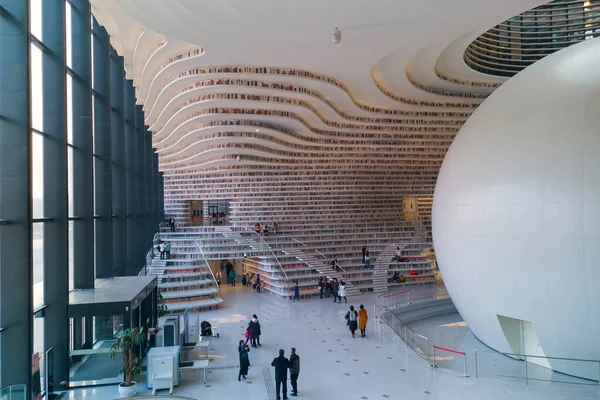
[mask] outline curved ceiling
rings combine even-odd
[[[447,149],[466,118],[504,79],[479,74],[459,62],[468,42],[502,21],[545,2],[538,0],[333,0],[200,0],[91,0],[95,17],[106,27],[117,50],[127,61],[128,77],[133,77],[139,103],[143,104],[147,123],[151,128],[165,178],[166,203],[171,206],[189,199],[222,198],[243,200],[249,191],[229,186],[208,185],[219,177],[246,183],[257,193],[263,188],[251,178],[258,171],[266,175],[305,174],[306,190],[318,195],[320,184],[341,189],[368,184],[372,193],[427,196],[433,195],[433,183]],[[314,180],[323,168],[336,169],[347,178],[340,181],[329,175],[315,185]],[[342,31],[342,43],[334,44],[331,37],[334,26]],[[378,187],[373,172],[385,178],[385,190]],[[190,179],[196,184],[181,187],[182,180]],[[265,198],[273,198],[273,193],[265,191]]]

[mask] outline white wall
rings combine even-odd
[[[434,243],[442,275],[452,299],[476,336],[495,349],[505,352],[511,352],[496,315],[530,321],[535,328],[539,342],[548,356],[600,359],[600,200],[600,41],[590,40],[545,58],[508,81],[488,98],[465,124],[448,152],[439,176],[434,197],[433,216]],[[566,372],[588,375],[567,365],[554,366]],[[598,379],[598,364],[592,374]]]

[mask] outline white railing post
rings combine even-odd
[[[475,374],[477,379],[478,377],[478,352],[476,348],[475,350]]]
[[[467,356],[466,351],[464,354],[463,352],[464,362],[464,376],[465,378],[468,377],[467,368]]]
[[[528,363],[526,354],[524,357],[525,363],[525,371],[526,385],[528,385],[528,368],[527,363]]]

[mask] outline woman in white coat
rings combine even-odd
[[[347,304],[346,291],[346,284],[344,281],[340,281],[338,296],[341,303],[342,296]]]

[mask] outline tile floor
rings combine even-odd
[[[344,315],[349,305],[363,305],[372,314],[374,297],[369,295],[351,298],[348,304],[333,304],[331,300],[315,298],[295,303],[266,294],[257,294],[241,286],[224,288],[225,305],[219,310],[203,314],[207,320],[217,318],[220,322],[220,338],[211,340],[210,352],[217,359],[210,364],[215,368],[208,374],[206,386],[202,382],[201,373],[183,373],[180,386],[175,388],[174,395],[186,396],[193,399],[214,400],[238,399],[251,400],[274,400],[271,363],[279,348],[285,349],[287,354],[292,346],[296,347],[301,360],[298,398],[360,400],[384,399],[491,400],[520,399],[536,400],[571,399],[600,399],[599,386],[574,385],[532,381],[527,387],[522,380],[505,378],[462,378],[428,367],[425,361],[414,354],[385,326],[376,324],[371,314],[367,328],[367,338],[352,338],[345,325]],[[253,313],[257,313],[262,325],[261,348],[250,351],[251,366],[247,381],[237,382],[237,342],[242,338],[247,322]],[[64,399],[109,400],[118,397],[116,386],[69,390]],[[142,383],[139,393],[148,393]],[[167,394],[167,390],[156,393]]]

